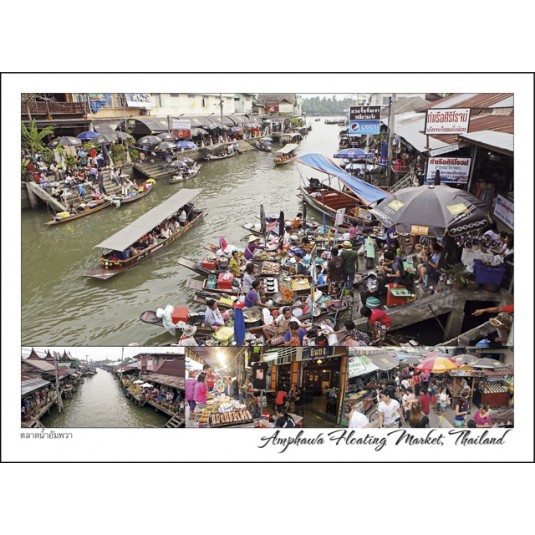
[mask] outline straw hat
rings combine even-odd
[[[348,241],[344,241],[342,245],[345,248],[351,248],[352,246],[352,244]]]
[[[196,333],[197,329],[198,328],[192,325],[186,325],[183,329],[183,336],[189,337],[194,335]]]
[[[249,243],[256,241],[261,239],[259,237],[254,235],[250,235],[248,240],[248,244]]]

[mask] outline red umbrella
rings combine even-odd
[[[460,364],[450,357],[444,356],[436,356],[434,357],[427,358],[416,367],[416,370],[421,371],[426,371],[434,373],[443,373],[449,370],[458,368]]]

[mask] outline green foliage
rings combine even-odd
[[[454,264],[449,266],[444,270],[447,275],[451,280],[453,284],[462,285],[466,284],[470,277],[470,273],[468,272],[463,264],[459,263],[460,264]]]
[[[303,99],[302,108],[305,113],[310,116],[311,115],[318,114],[335,116],[344,114],[344,110],[348,110],[350,106],[355,105],[355,102],[353,98],[338,99],[335,94],[331,97],[321,97],[317,96]]]
[[[38,152],[42,152],[46,149],[45,138],[50,135],[54,135],[54,129],[50,126],[46,127],[40,131],[38,129],[35,120],[31,120],[28,128],[23,122],[21,125],[21,146],[23,151],[28,152],[33,156]]]

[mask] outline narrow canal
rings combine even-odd
[[[252,151],[218,162],[204,162],[198,175],[184,185],[171,185],[159,180],[150,196],[136,203],[118,208],[108,208],[94,215],[63,225],[50,227],[43,225],[49,218],[47,208],[22,212],[22,344],[27,346],[66,345],[127,345],[134,342],[144,345],[157,345],[172,342],[172,337],[161,328],[144,324],[137,319],[143,311],[164,307],[168,304],[201,307],[193,302],[194,292],[186,287],[187,280],[196,274],[176,264],[180,256],[196,261],[207,254],[205,246],[224,237],[229,243],[244,247],[249,233],[239,225],[257,222],[261,202],[267,215],[277,215],[281,209],[291,218],[303,207],[298,193],[301,177],[321,176],[296,162],[283,166],[274,166],[272,154],[258,151]],[[203,189],[195,205],[208,211],[206,219],[174,244],[137,266],[106,282],[83,278],[83,274],[98,265],[99,251],[93,247],[163,201],[183,187]],[[313,128],[298,150],[299,154],[318,152],[331,157],[337,149],[339,125],[325,125],[323,117],[321,121],[311,123]],[[321,221],[320,215],[309,210],[310,217]]]
[[[141,428],[156,427],[161,428],[170,418],[164,414],[158,413],[151,406],[139,407],[132,400],[127,399],[119,381],[109,372],[100,369],[96,375],[84,378],[84,384],[80,385],[72,398],[63,400],[64,410],[60,413],[56,407],[52,408],[49,416],[44,416],[41,420],[44,426],[48,428]]]

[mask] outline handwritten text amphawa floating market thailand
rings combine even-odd
[[[403,445],[416,446],[475,446],[504,445],[510,429],[497,433],[486,430],[482,432],[474,432],[470,430],[450,430],[446,433],[432,428],[427,434],[412,433],[404,429],[397,429],[389,432],[385,435],[375,435],[369,432],[364,434],[348,430],[339,429],[328,433],[309,434],[302,430],[295,436],[288,436],[279,430],[269,435],[261,437],[258,448],[276,448],[278,453],[286,453],[290,448],[322,446],[333,443],[337,446],[355,446],[370,447],[377,452],[386,447]]]

